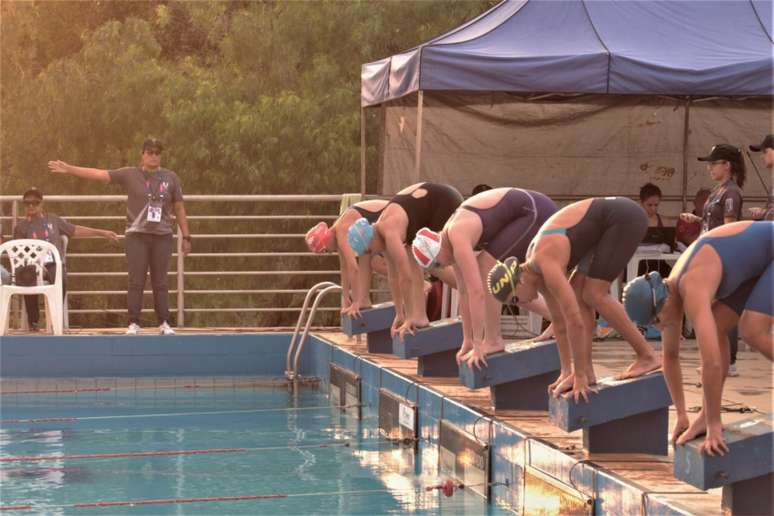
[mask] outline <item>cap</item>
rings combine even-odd
[[[509,257],[503,262],[498,261],[496,265],[489,271],[487,278],[487,286],[490,293],[501,303],[505,304],[511,296],[515,296],[515,290],[521,274],[518,259],[514,257]]]
[[[148,149],[156,149],[162,152],[164,148],[161,141],[155,138],[147,138],[143,143],[142,150],[144,151]]]
[[[354,222],[348,231],[348,242],[355,254],[359,256],[364,254],[368,248],[373,236],[373,228],[366,218],[361,217]]]
[[[653,271],[632,280],[624,287],[623,296],[623,304],[629,318],[639,326],[648,326],[661,310],[668,296],[668,291],[665,283],[659,272]]]
[[[441,248],[441,235],[424,226],[416,234],[411,247],[412,253],[416,261],[422,269],[429,269],[438,266],[436,260]]]
[[[763,141],[758,145],[749,145],[749,149],[755,152],[759,152],[764,150],[767,148],[774,148],[774,135],[768,133],[763,139]]]
[[[305,241],[308,247],[312,252],[319,253],[325,251],[327,245],[332,235],[332,232],[325,222],[320,222],[308,231],[305,236]]]
[[[700,161],[718,161],[722,160],[727,161],[737,161],[741,159],[741,152],[739,148],[729,144],[719,144],[712,147],[709,154],[706,156],[696,158]]]
[[[43,199],[43,195],[41,191],[37,188],[36,187],[32,187],[25,191],[22,197],[24,199],[28,197],[32,196],[36,197],[41,200]]]

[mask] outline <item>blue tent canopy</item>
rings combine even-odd
[[[362,106],[376,105],[421,90],[484,92],[637,94],[641,95],[742,96],[774,94],[772,55],[772,0],[506,0],[471,21],[437,38],[406,52],[362,66]]]

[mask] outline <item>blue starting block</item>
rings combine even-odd
[[[699,453],[699,447],[706,437],[702,436],[687,443],[683,446],[675,446],[673,469],[675,477],[696,487],[705,490],[722,486],[722,506],[724,514],[729,513],[735,515],[748,514],[753,515],[774,514],[774,459],[772,453],[774,449],[774,414],[770,413],[736,422],[726,426],[722,432],[730,452],[722,456],[710,456]]]
[[[460,382],[473,390],[489,386],[494,409],[519,410],[548,410],[548,386],[559,377],[560,363],[556,342],[552,340],[543,342],[526,341],[510,344],[504,352],[493,354],[487,357],[488,366],[481,369],[472,368],[463,363],[460,367]]]
[[[406,334],[403,341],[399,336],[395,336],[392,341],[392,353],[401,358],[418,358],[417,371],[418,376],[437,377],[454,377],[458,375],[458,367],[456,361],[456,353],[462,345],[463,339],[462,323],[458,318],[430,322],[430,326],[417,330],[415,335]]]
[[[395,317],[395,312],[394,303],[390,302],[385,302],[361,310],[361,317],[357,318],[344,315],[341,316],[341,324],[342,332],[350,337],[361,334],[367,334],[367,348],[370,353],[392,353],[392,339],[390,333],[391,326]]]
[[[637,378],[618,381],[612,378],[602,379],[596,386],[598,393],[590,393],[588,403],[581,399],[577,404],[573,399],[549,397],[549,410],[552,421],[563,430],[570,432],[582,428],[584,448],[591,453],[643,453],[668,456],[668,408],[672,403],[662,372],[656,371]]]

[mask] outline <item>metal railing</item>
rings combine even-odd
[[[177,326],[184,326],[186,314],[201,313],[292,313],[301,311],[300,306],[232,306],[186,306],[186,296],[270,296],[303,294],[309,288],[266,288],[265,282],[274,276],[310,277],[309,284],[329,279],[338,280],[338,263],[324,266],[330,255],[317,255],[306,250],[302,240],[307,227],[320,220],[331,222],[338,217],[342,195],[187,195],[185,199],[194,247],[203,240],[216,245],[219,240],[227,243],[222,251],[189,253],[188,258],[215,259],[215,265],[204,269],[188,270],[182,252],[181,232],[177,229],[176,250],[173,254],[174,269],[167,273],[176,279],[176,287],[170,287],[170,296],[176,300]],[[93,222],[108,223],[118,232],[118,225],[124,226],[125,216],[88,214],[87,203],[115,203],[115,213],[125,212],[126,195],[52,195],[45,198],[46,208],[75,224],[89,225]],[[126,295],[126,291],[107,287],[78,290],[78,279],[127,277],[123,253],[107,250],[103,252],[83,252],[73,248],[72,240],[67,257],[68,268],[82,260],[114,260],[120,263],[121,271],[72,271],[67,274],[72,290],[68,290],[68,297],[97,297]],[[286,258],[315,260],[323,268],[258,268],[251,270],[246,266],[236,270],[228,265],[235,260],[270,258],[279,263]],[[11,238],[16,224],[23,215],[20,196],[0,196],[0,229],[4,239]],[[299,232],[237,232],[235,226],[239,222],[265,223],[269,227],[280,223],[301,224],[306,222]],[[238,288],[225,288],[221,285],[214,285],[210,288],[185,289],[186,278],[245,278]],[[202,214],[219,203],[240,203],[246,210],[260,206],[270,213],[218,214]],[[89,314],[126,313],[126,308],[77,308],[69,310],[70,315]],[[204,223],[225,224],[226,232],[196,232],[196,227]],[[272,241],[285,241],[298,241],[298,251],[278,250]],[[235,243],[253,239],[257,245],[248,251],[234,250]],[[287,212],[289,203],[301,203],[294,213],[271,213],[275,206]],[[322,214],[304,214],[312,203]],[[339,311],[339,306],[325,306],[317,309],[328,312]],[[254,288],[248,283],[252,280],[259,282]],[[146,308],[142,312],[153,312],[152,308]]]

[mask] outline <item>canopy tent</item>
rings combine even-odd
[[[706,152],[711,144],[726,141],[740,145],[758,140],[771,129],[772,72],[772,0],[668,1],[506,0],[469,22],[418,47],[362,67],[361,105],[365,108],[378,105],[385,109],[381,162],[382,193],[390,193],[421,178],[446,181],[466,190],[469,182],[488,182],[494,186],[512,184],[540,189],[554,195],[591,194],[632,194],[645,179],[660,183],[666,194],[685,196],[690,183],[705,184],[704,171],[688,159]],[[595,173],[585,184],[568,172]],[[760,185],[754,193],[764,193]]]

